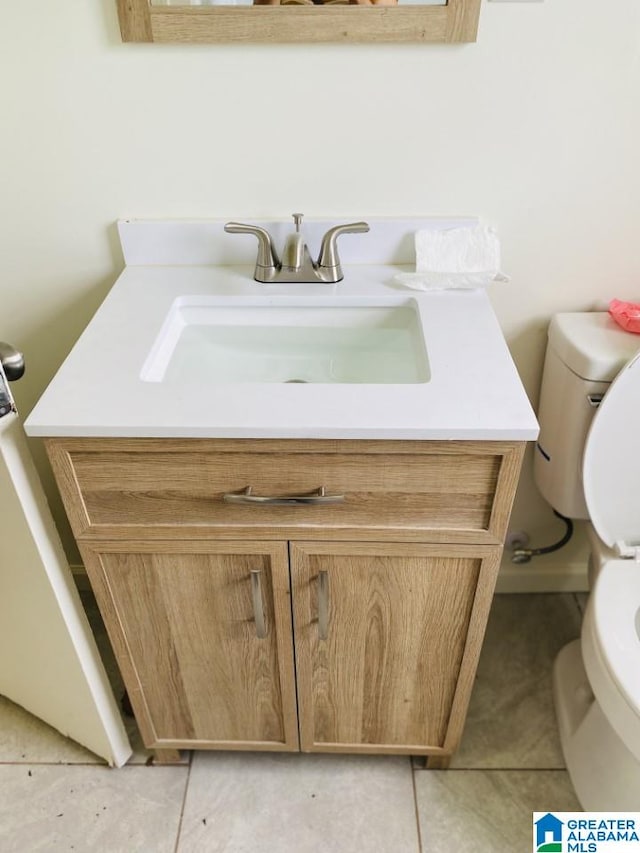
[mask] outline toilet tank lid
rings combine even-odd
[[[550,345],[567,367],[580,377],[587,380],[608,382],[612,381],[619,372],[640,348],[640,335],[625,331],[613,321],[608,312],[574,312],[557,314],[552,317],[548,333]]]

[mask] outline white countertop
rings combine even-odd
[[[252,281],[253,266],[130,266],[126,268],[24,424],[28,434],[34,436],[404,439],[532,440],[538,436],[538,426],[485,291],[446,291],[426,293],[398,288],[391,280],[402,266],[345,265],[345,279],[337,285],[294,284],[264,285]],[[422,318],[431,376],[429,382],[412,384],[219,384],[151,382],[140,379],[143,366],[176,297],[215,296],[222,298],[257,297],[281,300],[285,297],[380,298],[405,296],[417,300]]]

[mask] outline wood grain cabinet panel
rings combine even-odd
[[[501,549],[361,543],[296,543],[290,545],[301,742],[302,751],[385,752],[438,753],[453,750],[459,739],[490,599]],[[481,578],[486,594],[476,595]]]
[[[217,546],[213,543],[107,543],[83,547],[83,554],[146,745],[159,748],[198,747],[298,750],[298,743],[287,553],[285,545],[253,543]],[[256,591],[260,601],[255,601],[251,572],[260,573]],[[264,636],[260,637],[258,608],[262,608]]]

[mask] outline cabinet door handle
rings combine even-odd
[[[318,631],[320,640],[326,640],[328,636],[329,604],[329,586],[328,573],[325,569],[318,573]]]
[[[254,616],[256,627],[256,636],[261,639],[267,636],[265,621],[262,594],[262,585],[261,581],[262,573],[262,569],[257,569],[250,572],[251,576],[252,597],[253,603]]]
[[[266,505],[313,505],[342,503],[345,499],[345,495],[326,495],[326,487],[322,486],[312,492],[300,495],[265,496],[253,495],[251,486],[247,486],[241,493],[227,493],[223,495],[223,501],[228,503],[243,504]]]

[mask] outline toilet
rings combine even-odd
[[[555,314],[550,325],[539,408],[540,436],[535,453],[534,476],[541,493],[552,507],[567,518],[587,519],[591,553],[589,561],[590,594],[579,639],[562,648],[554,664],[553,691],[562,748],[575,791],[585,811],[640,811],[640,336],[624,331],[604,312]]]

